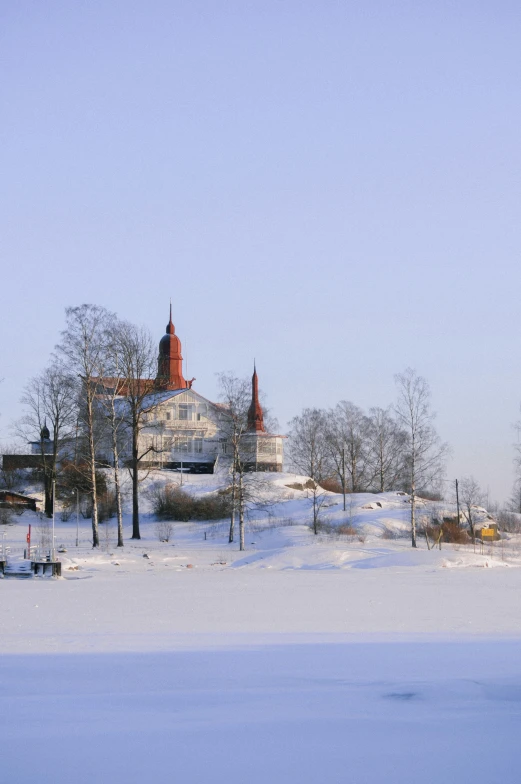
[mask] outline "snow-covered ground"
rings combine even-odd
[[[226,523],[175,523],[172,541],[161,543],[145,497],[141,541],[130,541],[130,517],[125,517],[125,548],[115,548],[115,523],[102,527],[100,551],[93,551],[89,543],[90,521],[81,520],[80,547],[75,547],[76,521],[56,522],[56,545],[63,545],[63,579],[0,580],[0,781],[99,782],[185,781],[192,782],[412,782],[517,782],[521,714],[521,541],[513,536],[475,553],[473,546],[442,546],[442,550],[412,549],[408,538],[381,538],[407,531],[408,499],[396,494],[352,496],[344,513],[340,497],[331,494],[325,513],[331,527],[349,523],[356,535],[311,534],[309,492],[287,487],[301,479],[280,474],[271,479],[271,503],[248,522],[245,553],[227,542]],[[29,521],[33,526],[33,542],[42,534],[37,516],[26,513],[5,529],[12,554],[21,553]],[[216,488],[213,477],[188,477],[189,491],[200,495]],[[158,473],[147,482],[165,481]]]

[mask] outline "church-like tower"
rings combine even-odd
[[[175,329],[172,319],[172,307],[170,304],[170,317],[168,325],[166,327],[166,333],[162,338],[159,344],[158,369],[158,374],[156,380],[156,388],[163,390],[170,390],[183,389],[189,386],[183,376],[182,367],[181,342],[179,338],[175,333]]]
[[[252,378],[252,399],[248,414],[248,432],[265,432],[265,429],[263,419],[263,412],[259,401],[258,390],[258,379],[255,364],[254,365],[254,370]]]

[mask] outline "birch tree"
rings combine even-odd
[[[96,454],[97,444],[98,408],[96,401],[99,394],[103,390],[102,381],[105,376],[108,362],[108,343],[116,320],[116,316],[102,307],[90,304],[84,304],[77,307],[66,308],[66,328],[62,333],[62,339],[57,348],[58,353],[70,373],[80,379],[78,417],[81,430],[85,437],[87,447],[83,456],[83,461],[87,467],[87,476],[92,502],[92,536],[93,548],[99,546],[98,513],[98,498],[96,482],[97,459]]]
[[[441,443],[433,425],[435,415],[431,409],[430,399],[431,395],[428,382],[411,368],[407,368],[404,372],[395,376],[398,393],[398,398],[395,409],[398,422],[407,434],[407,440],[405,449],[407,485],[411,498],[411,541],[413,549],[417,547],[416,526],[416,493],[418,489],[427,485],[437,477],[442,469],[444,460],[448,452],[448,445]]]
[[[238,378],[231,373],[219,373],[218,380],[220,393],[219,398],[222,405],[221,422],[221,431],[226,439],[226,447],[229,451],[230,463],[231,491],[231,503],[229,537],[229,543],[233,543],[235,535],[235,525],[237,513],[239,518],[239,528],[240,550],[244,550],[245,504],[244,479],[245,469],[244,438],[248,425],[248,411],[251,400],[251,385],[248,380]]]
[[[125,373],[120,336],[120,323],[118,322],[114,327],[108,346],[108,358],[107,369],[110,377],[105,380],[103,393],[100,397],[100,405],[109,424],[113,471],[114,486],[116,499],[117,533],[117,547],[124,547],[121,483],[120,468],[120,456],[126,445],[127,435],[127,430],[125,426],[125,407],[120,398],[127,391],[128,381]]]

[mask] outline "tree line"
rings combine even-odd
[[[295,469],[312,478],[313,528],[317,534],[319,517],[324,498],[321,488],[333,479],[344,496],[348,492],[381,492],[400,488],[411,494],[411,532],[412,546],[417,547],[416,494],[438,485],[442,477],[449,446],[441,441],[434,426],[435,415],[431,406],[429,383],[409,367],[403,373],[396,375],[397,401],[386,408],[371,408],[367,413],[351,402],[342,401],[331,409],[306,409],[290,422],[289,446],[290,458]]]

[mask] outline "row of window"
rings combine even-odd
[[[171,421],[175,420],[188,421],[203,421],[207,416],[207,405],[185,404],[180,404],[170,406],[167,410],[163,409],[154,410],[144,416],[144,421]]]
[[[173,450],[178,453],[193,454],[200,454],[204,451],[204,438],[201,436],[194,436],[190,434],[184,434],[173,436],[165,436],[161,439],[155,439],[155,448],[164,453],[169,453]],[[274,439],[272,440],[262,439],[257,442],[257,455],[269,455],[282,454],[282,445]],[[222,454],[227,454],[229,450],[225,439],[220,439],[219,447]],[[217,444],[213,442],[214,450],[217,448]]]
[[[203,447],[204,439],[201,437],[192,437],[185,435],[180,435],[175,437],[165,437],[158,443],[156,448],[160,449],[163,452],[170,452],[174,450],[177,452],[184,453],[199,454],[203,452]]]
[[[201,421],[206,416],[207,412],[206,406],[199,406],[199,411],[196,410],[196,404],[181,403],[176,406],[172,406],[171,409],[166,411],[166,420],[176,419],[183,421]]]

